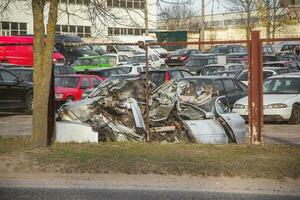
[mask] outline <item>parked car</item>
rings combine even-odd
[[[64,55],[66,64],[72,64],[78,57],[91,56],[99,56],[99,54],[93,51],[92,50],[89,46],[85,45],[83,41],[79,36],[71,35],[55,35],[55,47],[60,53]]]
[[[233,78],[221,76],[199,76],[197,77],[185,78],[180,81],[187,81],[192,85],[194,85],[190,87],[195,87],[197,92],[201,92],[202,91],[204,86],[208,85],[212,86],[215,92],[219,96],[225,96],[228,100],[230,107],[232,110],[234,104],[238,99],[242,98],[248,94],[248,90],[247,86]]]
[[[241,72],[240,70],[227,70],[223,71],[217,71],[212,73],[213,76],[224,76],[228,77],[237,78],[238,76]]]
[[[187,61],[188,61],[191,56],[201,53],[198,49],[179,49],[171,53],[166,57],[165,62],[169,67],[180,66],[184,66]]]
[[[103,80],[97,76],[93,75],[61,75],[63,76],[59,76],[55,77],[55,99],[58,104],[61,104],[67,102],[78,100],[80,100],[83,92],[87,89],[94,88],[98,86]]]
[[[34,39],[33,36],[0,36],[0,43],[6,45],[1,45],[0,48],[0,63],[7,63],[24,66],[33,66],[34,62],[33,55],[33,43]],[[54,48],[52,55],[52,59],[54,63],[62,63],[65,61],[64,56],[60,53]],[[16,43],[20,45],[15,45]],[[26,44],[28,45],[23,45]]]
[[[73,67],[69,65],[61,64],[58,64],[54,65],[54,74],[55,76],[59,75],[74,74],[76,73]]]
[[[108,47],[107,45],[106,52],[109,53],[121,53],[126,55],[130,57],[131,56],[137,55],[140,54],[145,54],[145,51],[136,46],[119,45],[109,45]]]
[[[247,53],[247,48],[243,46],[239,45],[217,45],[215,46],[208,51],[208,53],[218,54],[222,54],[239,53]]]
[[[85,90],[82,95],[81,99],[90,98],[94,97],[94,96],[98,95],[98,90],[101,89],[101,85],[102,85],[108,82],[115,80],[119,80],[121,82],[128,79],[135,78],[136,76],[137,75],[127,74],[120,74],[118,75],[112,75],[104,80],[97,88],[93,88]]]
[[[0,110],[3,111],[9,111],[24,110],[26,114],[31,114],[32,112],[33,94],[33,83],[22,79],[13,73],[6,69],[0,67]]]
[[[76,73],[81,74],[94,75],[98,76],[103,80],[104,80],[110,76],[112,75],[127,74],[127,72],[121,68],[117,67],[111,68],[112,67],[108,68],[98,68],[88,69],[83,71],[79,71]]]
[[[285,44],[281,47],[280,52],[288,53],[292,53],[293,54],[295,50],[296,46],[298,48],[300,48],[300,41],[293,41],[295,42],[290,42],[286,44]]]
[[[293,124],[299,124],[300,122],[300,73],[294,73],[284,74],[267,78],[264,82],[263,109],[264,107],[264,121],[288,121]],[[241,115],[244,119],[248,120],[248,97],[245,97],[235,102],[233,111]]]
[[[227,64],[228,63],[235,63],[247,65],[248,63],[248,53],[244,52],[245,53],[230,53],[226,55]]]
[[[110,65],[108,58],[104,56],[88,56],[86,57],[81,57],[76,60],[73,65],[74,70],[77,71],[81,71],[87,69],[97,68],[102,67],[111,67],[111,63]]]
[[[284,67],[294,69],[300,70],[300,66],[296,63],[298,62],[292,61],[275,61],[273,62],[269,62],[263,63],[263,67]]]
[[[213,64],[207,65],[202,68],[197,74],[198,75],[211,75],[215,72],[229,70],[237,70],[241,71],[247,68],[245,65],[239,64],[230,63],[230,64],[223,65]]]
[[[20,78],[25,81],[32,82],[33,82],[33,69],[28,67],[17,67],[13,68],[8,68],[8,70],[16,75]]]
[[[166,58],[168,54],[168,51],[162,47],[158,45],[154,46],[149,46],[150,49],[157,53],[160,57],[161,58]]]
[[[294,72],[294,70],[288,68],[280,67],[264,67],[263,70],[263,78],[264,80],[269,77],[281,74],[292,72]],[[246,85],[248,85],[248,70],[243,70],[239,75],[237,78],[237,79]]]
[[[110,65],[112,66],[116,66],[126,64],[129,58],[130,57],[125,54],[119,53],[112,53],[110,54],[104,54],[104,55],[108,60]]]
[[[146,58],[145,54],[138,54],[140,55],[136,55],[129,58],[126,64],[123,65],[125,66],[140,65],[141,67],[145,67],[146,63]],[[160,68],[160,67],[165,65],[165,63],[163,59],[159,58],[160,57],[156,54],[150,54],[148,57],[149,67],[156,68]]]
[[[177,81],[183,78],[193,77],[193,74],[187,70],[183,69],[173,68],[164,68],[166,69],[162,69],[151,71],[149,71],[149,80],[155,84],[155,88],[156,88],[163,84],[164,82],[172,80],[177,80]],[[145,72],[142,72],[140,73],[143,78],[145,78]]]
[[[106,54],[106,52],[102,46],[98,45],[89,45],[89,46],[91,49],[93,51],[100,55]]]
[[[186,62],[185,68],[195,74],[199,74],[203,67],[210,64],[217,64],[218,62],[217,57],[215,55],[207,54],[199,54],[191,56],[187,63]]]
[[[276,53],[276,51],[273,45],[267,44],[265,45],[263,45],[263,55],[275,55]]]

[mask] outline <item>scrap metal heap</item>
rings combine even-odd
[[[145,81],[138,78],[121,81],[119,80],[114,80],[102,85],[92,98],[87,99],[77,103],[73,103],[73,106],[64,106],[58,111],[60,116],[61,120],[75,121],[79,121],[83,123],[88,123],[98,134],[99,141],[146,141],[146,130],[145,125],[146,113],[145,104],[146,100]],[[183,122],[183,120],[198,120],[204,118],[203,113],[198,111],[198,106],[212,99],[213,97],[212,87],[204,88],[203,94],[197,94],[196,88],[187,83],[176,84],[178,82],[170,81],[155,89],[152,83],[149,83],[149,94],[150,98],[149,103],[150,110],[149,111],[151,140],[159,142],[170,142],[174,143],[181,142],[194,142],[195,139]]]

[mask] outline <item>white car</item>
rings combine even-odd
[[[115,66],[119,65],[126,64],[128,59],[129,59],[129,56],[125,54],[121,53],[112,53],[110,54],[104,54],[103,56],[107,57],[111,66]]]
[[[288,121],[293,124],[300,124],[300,72],[295,72],[297,73],[292,73],[275,76],[269,78],[264,81],[264,93],[263,97],[264,119],[266,121]],[[235,102],[234,106],[233,111],[238,113],[244,118],[248,118],[248,97],[245,97]]]
[[[145,54],[138,54],[140,55],[136,55],[129,58],[126,64],[122,65],[125,66],[131,66],[140,65],[141,67],[145,67],[146,58]],[[156,68],[158,68],[164,65],[165,63],[166,62],[157,55],[158,54],[149,54],[148,59],[149,63],[149,67]]]
[[[292,69],[288,68],[280,67],[264,67],[263,70],[263,79],[265,79],[269,77],[286,73],[292,72]],[[248,85],[248,70],[244,70],[238,75],[237,79],[246,85]]]
[[[155,52],[162,58],[163,58],[167,57],[168,51],[160,46],[156,45],[158,46],[149,46],[149,48]]]

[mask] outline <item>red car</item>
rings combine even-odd
[[[24,66],[33,66],[33,43],[34,39],[33,36],[0,36],[0,44],[1,44],[5,46],[0,46],[0,62],[3,63],[9,63]],[[52,56],[53,62],[56,63],[64,63],[65,60],[63,55],[58,52],[54,49]]]
[[[72,75],[67,75],[59,76],[55,77],[55,98],[56,102],[61,102],[61,103],[73,101],[82,99],[81,98],[82,94],[85,90],[97,87],[103,80],[97,76],[93,75],[83,75],[76,74]]]

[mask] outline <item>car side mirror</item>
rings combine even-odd
[[[20,84],[20,83],[24,82],[24,80],[20,78],[17,78],[16,83],[16,84]]]
[[[211,119],[215,118],[215,114],[211,112],[206,113],[206,117],[205,115],[206,119]]]

